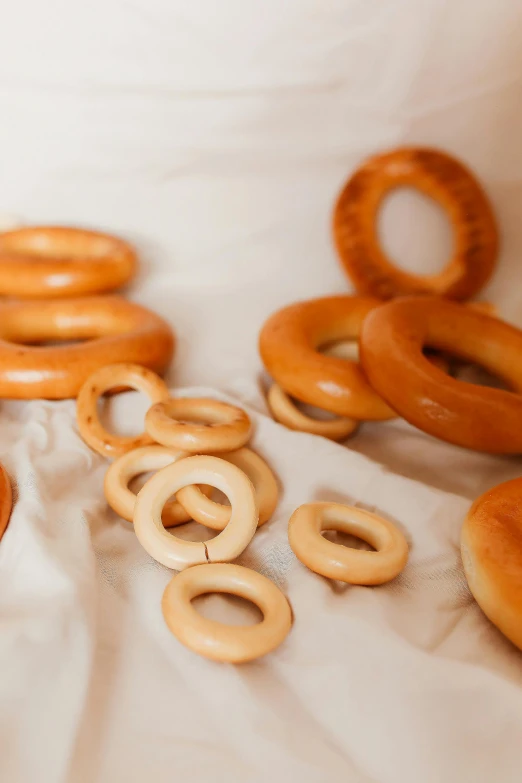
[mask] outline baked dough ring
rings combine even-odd
[[[236,564],[220,563],[193,566],[174,576],[165,589],[162,601],[162,611],[168,627],[180,642],[195,652],[213,660],[240,663],[252,660],[270,652],[282,643],[290,630],[292,622],[292,613],[287,599],[275,584],[264,576],[252,570]],[[256,604],[263,614],[262,622],[249,626],[227,625],[204,617],[199,613],[192,602],[195,597],[209,593],[228,593],[239,596]]]
[[[494,625],[522,651],[522,478],[517,478],[494,487],[477,499],[472,506],[465,520],[461,535],[461,549],[464,568],[469,587],[478,604]]]
[[[207,453],[228,452],[242,447],[249,439],[251,432],[251,420],[244,410],[234,405],[208,398],[180,398],[168,398],[153,405],[147,412],[145,419],[146,430],[155,441],[165,446],[193,453]]]
[[[140,474],[161,469],[172,463],[188,456],[187,452],[172,450],[156,444],[134,449],[123,454],[110,465],[105,475],[104,484],[104,493],[110,507],[126,521],[132,522],[137,495],[129,486],[131,480]],[[176,526],[189,521],[193,518],[178,501],[170,501],[165,504],[162,514],[162,523],[165,528]],[[202,497],[208,496],[213,488],[203,486],[198,488]]]
[[[395,414],[370,386],[359,363],[325,355],[319,352],[320,347],[333,342],[358,338],[362,324],[368,313],[381,304],[379,300],[371,298],[346,296],[333,296],[296,303],[273,314],[264,325],[260,333],[259,348],[264,365],[271,376],[285,391],[296,399],[340,416],[363,420],[383,420],[395,417]]]
[[[222,459],[235,465],[247,475],[254,487],[258,503],[259,515],[258,528],[271,518],[277,505],[279,492],[277,481],[273,473],[265,461],[256,453],[250,449],[244,447],[229,453],[219,454]],[[176,498],[192,519],[212,529],[223,530],[230,520],[231,512],[230,506],[214,501],[203,492],[197,485],[185,487],[178,492]]]
[[[433,294],[463,301],[477,293],[489,279],[495,267],[498,251],[498,233],[495,218],[486,194],[471,172],[459,161],[438,150],[412,147],[399,149],[370,158],[352,176],[341,192],[335,207],[333,221],[334,238],[341,261],[358,292],[386,299],[409,294]],[[416,188],[439,203],[446,211],[453,227],[455,239],[455,252],[445,269],[437,275],[421,276],[408,273],[396,267],[385,254],[381,246],[377,230],[378,211],[385,196],[393,189],[402,186],[408,186]]]
[[[101,296],[67,299],[17,302],[13,301],[0,304],[0,397],[23,399],[43,398],[56,399],[75,397],[85,380],[96,370],[108,364],[125,362],[141,364],[157,372],[165,371],[174,352],[174,336],[168,324],[161,318],[147,309],[117,296]],[[84,341],[77,345],[51,346],[37,345],[49,341],[67,341],[72,340]]]
[[[362,364],[372,385],[402,417],[420,429],[445,441],[473,449],[499,454],[522,453],[522,332],[505,322],[456,303],[434,297],[410,297],[384,304],[369,315],[363,326],[360,345]],[[450,377],[431,365],[421,353],[424,346],[435,348],[480,365],[506,382],[515,392],[462,382]]]
[[[168,397],[169,391],[164,381],[152,371],[140,365],[122,363],[103,366],[89,376],[79,391],[76,408],[78,429],[84,441],[95,451],[101,455],[110,458],[119,457],[133,450],[153,444],[153,440],[145,431],[136,436],[122,436],[111,433],[105,429],[98,416],[97,404],[100,397],[111,390],[129,388],[140,391],[148,396],[153,404]]]
[[[26,227],[0,234],[0,295],[22,298],[57,298],[109,292],[127,283],[135,274],[137,262],[135,251],[127,242],[110,235],[76,228],[60,227]]]
[[[12,489],[9,477],[5,469],[1,463],[0,466],[0,541],[2,538],[8,525],[12,510]]]
[[[256,494],[250,479],[236,466],[215,456],[197,455],[187,457],[162,469],[149,479],[138,494],[134,511],[134,529],[138,540],[151,557],[167,567],[178,570],[202,563],[223,562],[237,558],[249,544],[256,531],[259,517]],[[217,536],[204,542],[183,540],[167,532],[164,528],[161,517],[163,508],[167,500],[181,489],[192,484],[201,484],[213,486],[225,493],[230,501],[232,509],[228,524]]]
[[[332,419],[321,419],[313,418],[300,410],[290,397],[277,383],[272,383],[267,396],[267,404],[275,420],[292,430],[318,435],[334,441],[343,441],[355,433],[359,426],[359,421],[345,417],[336,417]]]
[[[392,580],[404,569],[408,556],[408,544],[402,532],[389,521],[375,514],[359,508],[332,502],[306,503],[294,511],[289,521],[288,534],[290,546],[300,561],[313,571],[329,578],[360,585],[378,585]],[[366,551],[343,546],[328,540],[321,535],[325,531],[338,531],[356,536],[372,545],[376,551]]]

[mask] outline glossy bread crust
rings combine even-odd
[[[0,540],[1,540],[7,528],[12,510],[12,489],[9,476],[1,463],[0,465]]]
[[[272,377],[289,395],[301,401],[341,416],[362,420],[382,420],[392,418],[394,413],[370,386],[359,362],[328,356],[320,353],[319,348],[333,342],[344,340],[356,340],[359,336],[362,324],[368,313],[381,304],[379,300],[367,297],[333,296],[295,303],[276,312],[266,321],[260,333],[259,348],[264,365]]]
[[[123,286],[135,275],[137,264],[136,252],[128,243],[114,236],[77,228],[45,226],[22,228],[0,234],[0,294],[24,299],[67,297],[106,293]]]
[[[506,637],[522,650],[522,477],[496,486],[477,499],[466,516],[461,535],[461,547],[463,563],[470,590],[484,612]]]
[[[454,444],[491,453],[508,454],[522,453],[522,331],[502,321],[465,306],[435,297],[408,297],[383,304],[372,312],[364,322],[360,341],[361,361],[370,383],[392,408],[409,422],[425,432]],[[426,347],[437,349],[480,365],[506,382],[514,392],[466,383],[450,377],[431,364],[421,352]]]
[[[342,265],[359,293],[386,299],[409,294],[434,294],[457,300],[465,300],[477,293],[486,283],[494,270],[498,253],[498,232],[495,218],[487,196],[471,172],[462,163],[443,152],[434,149],[409,147],[399,149],[369,158],[350,178],[338,198],[333,214],[333,236]],[[414,187],[439,203],[446,212],[454,230],[454,254],[440,274],[426,276],[410,274],[397,267],[384,253],[378,234],[378,213],[384,197],[393,189],[402,186]]]
[[[167,368],[174,352],[175,340],[170,326],[159,316],[143,307],[117,296],[108,295],[55,300],[11,301],[0,304],[0,397],[23,399],[43,398],[58,399],[75,397],[84,382],[93,372],[106,365],[125,362],[139,364],[161,373]],[[51,341],[84,341],[71,345],[41,345]]]

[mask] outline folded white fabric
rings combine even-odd
[[[240,667],[209,662],[186,649],[167,630],[160,609],[161,594],[173,573],[153,561],[141,548],[130,525],[108,510],[101,487],[107,463],[84,445],[76,432],[73,402],[4,403],[1,421],[1,457],[17,484],[17,504],[0,549],[0,779],[9,783],[166,780],[215,781],[336,781],[394,783],[519,782],[522,721],[521,661],[519,655],[484,618],[467,589],[460,561],[458,532],[469,501],[395,475],[351,449],[312,436],[290,432],[262,415],[253,414],[256,426],[253,447],[268,460],[281,481],[282,496],[273,520],[261,529],[238,562],[271,577],[289,597],[294,615],[294,627],[284,644],[270,656]],[[287,522],[293,509],[312,500],[335,500],[374,509],[400,526],[411,544],[410,562],[398,580],[379,588],[340,586],[309,572],[294,556],[288,545]],[[202,610],[215,619],[236,622],[240,612],[232,598],[209,596]],[[143,401],[131,394],[119,397],[114,420],[139,422]],[[202,537],[208,531],[191,523],[185,535]],[[223,397],[200,388],[183,392]]]

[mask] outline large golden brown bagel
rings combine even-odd
[[[128,243],[114,236],[77,228],[44,226],[21,228],[0,234],[0,295],[22,298],[53,298],[105,293],[121,287],[135,275],[137,261],[135,251]]]
[[[370,386],[358,362],[321,354],[319,348],[335,341],[357,339],[363,322],[368,313],[382,303],[370,297],[332,296],[296,303],[273,314],[264,325],[260,333],[259,348],[264,365],[275,381],[290,395],[301,401],[341,416],[357,419],[380,420],[391,418],[395,415]]]
[[[505,322],[465,306],[435,297],[408,297],[383,304],[368,315],[363,324],[360,342],[361,362],[370,383],[395,411],[420,429],[443,440],[462,446],[492,453],[522,453],[522,332]],[[454,379],[431,364],[421,352],[426,347],[438,349],[480,365],[506,382],[513,391],[475,385]]]
[[[350,178],[340,194],[334,210],[333,223],[334,240],[343,266],[359,293],[386,299],[409,294],[433,294],[459,300],[469,299],[482,288],[493,272],[498,254],[498,234],[495,217],[486,194],[471,172],[462,163],[448,155],[435,149],[407,147],[375,156],[366,161]],[[410,274],[397,267],[384,252],[378,234],[378,212],[384,198],[393,188],[410,185],[438,202],[447,213],[454,231],[454,254],[440,274],[425,276]]]
[[[75,397],[85,380],[96,370],[108,364],[125,362],[139,364],[161,373],[168,366],[174,350],[174,336],[168,324],[156,314],[136,304],[117,296],[92,297],[52,300],[11,301],[0,304],[0,397],[24,399],[39,398],[57,399]],[[73,345],[42,345],[43,342],[84,341]]]

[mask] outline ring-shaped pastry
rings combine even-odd
[[[0,304],[0,398],[32,399],[37,398],[58,399],[76,397],[81,386],[92,373],[101,367],[117,362],[126,362],[142,364],[158,372],[165,371],[174,352],[174,336],[168,324],[161,318],[147,309],[117,296],[104,296],[73,299],[30,301],[11,301]],[[84,341],[76,345],[41,345],[49,341]]]
[[[409,422],[423,431],[448,442],[469,448],[499,454],[522,453],[522,331],[502,321],[465,306],[435,297],[410,297],[384,304],[369,315],[364,324],[361,339],[361,360],[371,384],[394,409]],[[431,365],[421,353],[425,345],[479,365],[504,380],[515,392],[471,384],[450,377]]]
[[[249,439],[251,432],[251,421],[245,411],[233,405],[208,398],[170,398],[152,406],[146,414],[145,425],[148,433],[155,441],[163,445],[193,453],[207,453],[228,452],[242,447]]]
[[[136,436],[121,436],[110,433],[101,424],[97,410],[97,404],[100,396],[113,389],[120,388],[132,388],[148,395],[153,404],[169,397],[169,391],[164,381],[152,371],[140,365],[128,364],[111,364],[99,369],[89,376],[79,391],[77,401],[77,420],[79,432],[86,443],[97,453],[110,458],[118,457],[130,451],[153,443],[153,439],[145,432]]]
[[[267,464],[260,456],[250,449],[244,447],[232,452],[219,455],[222,459],[235,465],[246,474],[254,486],[258,503],[259,515],[258,527],[262,525],[270,519],[277,505],[279,492],[276,478]],[[231,510],[230,506],[214,501],[208,497],[196,486],[188,486],[177,492],[177,500],[193,520],[213,529],[223,530],[230,520]]]
[[[5,469],[1,463],[0,466],[0,540],[1,540],[8,525],[12,510],[12,489],[9,477]]]
[[[461,549],[464,568],[469,587],[478,604],[489,619],[508,638],[522,651],[522,478],[517,478],[494,487],[475,500],[465,520],[461,535]]]
[[[75,228],[51,227],[25,227],[0,234],[0,295],[22,298],[55,298],[105,293],[117,289],[129,281],[135,274],[137,262],[135,251],[128,243],[116,237],[102,233]]]
[[[389,521],[377,515],[361,509],[338,503],[319,502],[302,505],[290,517],[288,532],[290,546],[300,561],[314,572],[329,578],[359,585],[378,585],[392,580],[404,569],[408,556],[408,544],[402,532]],[[377,551],[367,551],[350,548],[331,542],[320,534],[325,531],[337,531],[357,536],[371,545]]]
[[[165,620],[170,630],[181,643],[198,654],[216,661],[240,663],[258,658],[272,651],[283,642],[290,630],[292,622],[292,613],[287,599],[275,584],[264,576],[250,569],[233,563],[200,565],[189,568],[173,577],[165,590],[162,601],[162,609]],[[232,626],[208,619],[199,614],[191,602],[194,598],[207,593],[226,593],[239,596],[257,605],[264,617],[261,622],[251,626]]]
[[[272,383],[267,396],[267,404],[275,420],[293,430],[318,435],[336,441],[344,440],[357,432],[360,422],[356,420],[344,417],[338,417],[328,420],[322,420],[309,416],[299,409],[290,396],[276,383]]]
[[[134,512],[134,529],[138,539],[149,555],[168,568],[179,570],[196,564],[214,562],[226,562],[239,556],[249,544],[256,531],[259,515],[254,487],[246,475],[234,465],[215,456],[195,455],[169,465],[156,473],[142,488],[138,494]],[[216,537],[203,542],[182,540],[167,532],[163,526],[161,516],[166,500],[184,487],[193,484],[209,485],[222,491],[229,499],[232,509],[229,523]]]
[[[159,445],[153,445],[134,449],[124,454],[113,462],[109,467],[105,475],[104,484],[104,493],[110,507],[126,521],[132,522],[137,495],[128,487],[131,480],[140,474],[158,470],[189,455],[185,452],[172,450]],[[191,516],[179,502],[171,501],[166,504],[162,513],[162,521],[165,528],[179,525],[191,520]],[[211,493],[210,487],[202,487],[198,489],[203,497]]]
[[[260,333],[259,348],[264,365],[271,376],[288,394],[300,401],[340,416],[363,420],[383,420],[392,418],[396,415],[371,387],[359,363],[331,356],[327,356],[320,352],[321,346],[344,340],[358,339],[363,321],[371,311],[382,303],[378,299],[347,296],[333,296],[296,303],[273,314],[264,325]]]
[[[334,238],[342,264],[358,292],[386,299],[399,296],[431,294],[464,301],[477,293],[486,283],[494,270],[498,253],[498,234],[495,217],[486,194],[471,172],[459,161],[440,151],[422,148],[402,148],[371,158],[353,174],[343,189],[336,203],[333,219]],[[455,238],[455,250],[453,256],[443,271],[435,275],[424,276],[411,274],[396,267],[385,254],[380,243],[377,227],[378,212],[384,198],[392,189],[404,186],[414,187],[440,204],[446,211],[453,227]]]

